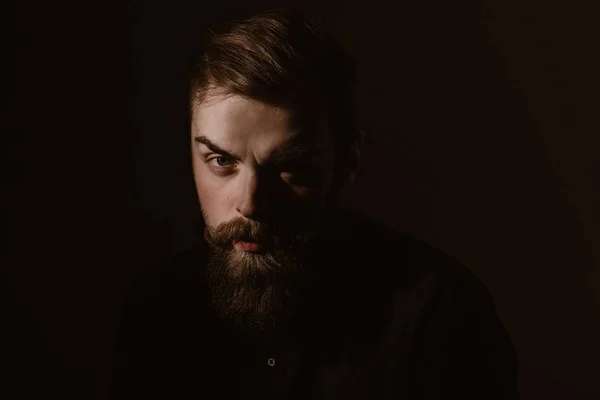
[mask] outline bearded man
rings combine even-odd
[[[352,182],[358,164],[361,138],[355,101],[355,69],[351,58],[317,25],[289,13],[272,10],[237,23],[211,39],[202,58],[191,71],[190,90],[191,142],[195,183],[203,217],[203,239],[197,246],[174,257],[171,261],[144,274],[128,291],[115,347],[112,388],[112,399],[369,399],[517,399],[517,362],[513,345],[496,312],[493,299],[484,286],[458,261],[429,245],[379,225],[341,206],[341,197]]]

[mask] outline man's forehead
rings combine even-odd
[[[212,97],[200,104],[196,104],[193,108],[192,123],[198,125],[204,125],[212,121],[216,122],[221,126],[225,123],[237,124],[241,122],[252,123],[273,123],[286,126],[291,133],[295,134],[296,131],[302,131],[302,135],[318,135],[326,128],[325,113],[317,107],[304,107],[300,109],[294,109],[271,105],[236,95]]]
[[[304,112],[292,112],[258,102],[233,96],[233,98],[225,98],[219,101],[214,101],[197,107],[192,120],[192,134],[197,137],[202,136],[204,141],[229,149],[233,152],[237,148],[249,146],[257,146],[266,150],[307,153],[319,150],[324,151],[328,148],[330,139],[325,127],[319,116]]]
[[[293,147],[311,145],[318,145],[326,142],[326,134],[325,129],[315,126],[296,126],[292,125],[282,126],[274,132],[276,130],[253,131],[239,124],[232,124],[228,127],[225,125],[219,125],[214,129],[210,129],[216,127],[200,123],[196,119],[192,121],[192,134],[195,136],[205,136],[212,141],[226,142],[235,143],[241,140],[247,140],[254,137],[257,140],[263,140],[271,142],[277,142],[277,146]],[[269,135],[269,133],[278,133],[275,135]]]

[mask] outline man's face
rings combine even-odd
[[[317,115],[294,115],[290,111],[238,96],[214,96],[194,108],[191,131],[195,182],[206,225],[205,237],[214,250],[212,271],[218,279],[220,302],[230,312],[268,314],[280,306],[291,278],[302,262],[302,247],[318,229],[330,200],[333,177],[334,149],[332,139]]]

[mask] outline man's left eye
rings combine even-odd
[[[282,174],[287,178],[295,180],[310,180],[312,181],[318,178],[319,172],[314,168],[302,166],[297,166],[299,167],[294,167],[286,168],[282,170]]]

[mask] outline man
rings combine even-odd
[[[201,61],[192,69],[190,98],[192,155],[196,188],[202,210],[204,240],[195,248],[178,255],[168,264],[145,273],[128,291],[115,347],[112,392],[113,399],[269,398],[283,399],[517,399],[515,351],[497,316],[492,297],[481,283],[457,261],[430,246],[380,226],[340,206],[341,195],[351,183],[358,164],[360,137],[354,100],[354,71],[351,59],[316,26],[284,12],[268,12],[235,24],[231,29],[212,38]]]

